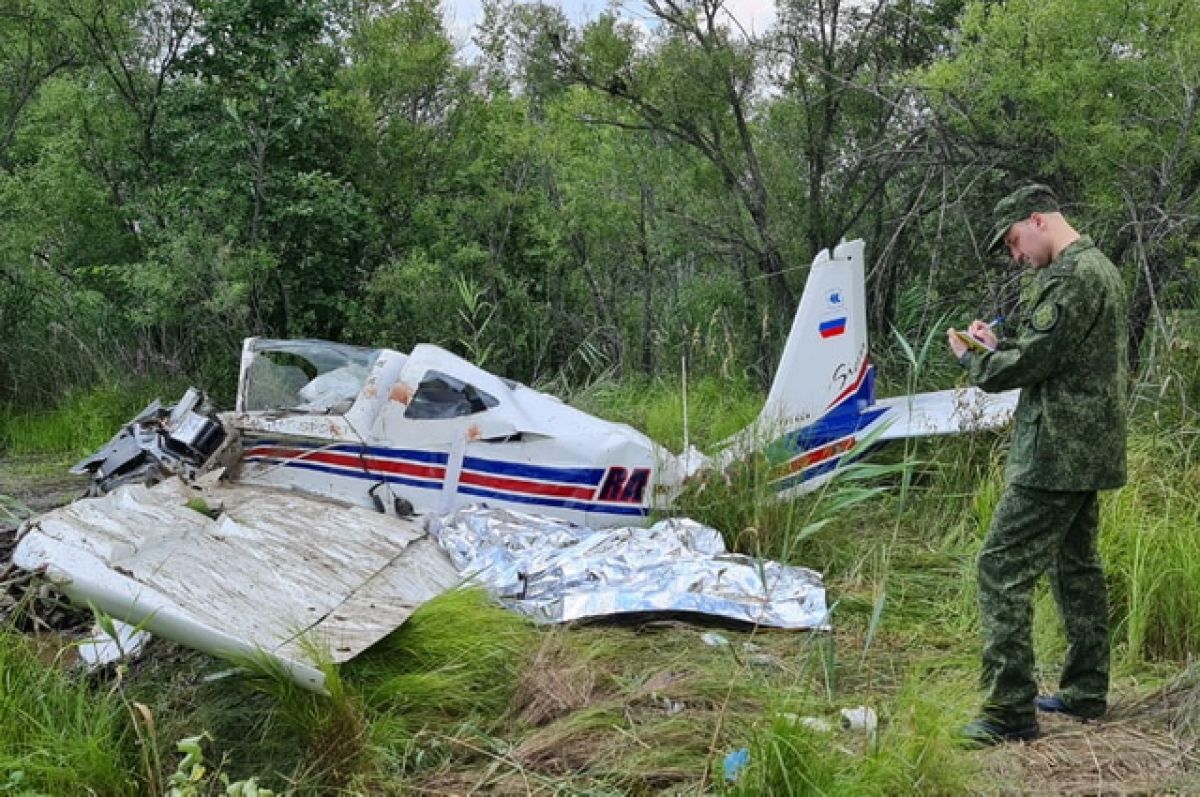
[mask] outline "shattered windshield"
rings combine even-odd
[[[316,340],[282,340],[260,339],[249,344],[253,357],[243,376],[241,407],[246,411],[293,410],[305,412],[342,414],[348,410],[358,395],[380,350]]]
[[[411,419],[445,419],[470,415],[481,412],[498,405],[498,399],[470,384],[437,370],[430,370],[425,373],[412,399],[405,412],[405,417]]]

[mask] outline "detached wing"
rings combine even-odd
[[[1014,390],[996,394],[987,393],[974,387],[879,399],[874,406],[888,409],[884,421],[886,426],[878,439],[887,440],[913,437],[983,431],[1002,428],[1011,422],[1020,391]]]
[[[460,579],[448,558],[414,521],[285,491],[229,485],[194,488],[172,479],[150,488],[129,484],[104,497],[78,501],[30,521],[14,555],[14,563],[28,570],[42,569],[72,600],[91,604],[125,622],[215,655],[271,656],[305,687],[321,691],[324,677],[311,659],[314,645],[333,663],[348,660],[402,624],[418,605],[455,585]],[[193,508],[204,506],[220,510],[215,519]]]

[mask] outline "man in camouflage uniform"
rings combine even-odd
[[[971,382],[990,392],[1020,387],[1004,488],[978,559],[978,580],[984,641],[982,680],[986,695],[982,715],[962,731],[969,740],[983,744],[1036,738],[1039,732],[1035,708],[1091,719],[1105,713],[1109,676],[1109,643],[1105,581],[1097,549],[1098,523],[1097,490],[1120,487],[1126,481],[1126,425],[1125,421],[1127,310],[1124,286],[1118,271],[1087,237],[1076,232],[1063,217],[1054,194],[1046,186],[1034,185],[1019,189],[997,203],[989,252],[1005,246],[1014,260],[1036,269],[1034,292],[1013,339],[998,340],[986,323],[974,320],[967,332],[995,351],[969,348],[952,329],[947,336],[952,350],[969,373]],[[1033,588],[1047,570],[1069,645],[1057,695],[1037,697],[1031,636]]]

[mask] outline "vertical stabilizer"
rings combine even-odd
[[[868,359],[864,249],[860,239],[820,252],[814,260],[766,403],[756,422],[727,440],[713,461],[720,470],[760,451],[770,469],[770,481],[782,499],[826,484],[838,469],[863,456],[882,440],[994,428],[1008,422],[1017,400],[1017,391],[991,396],[974,387],[876,400],[874,390],[874,370]]]
[[[865,288],[864,245],[862,240],[840,243],[831,254],[823,249],[814,259],[781,360],[760,418],[760,423],[814,420],[851,395],[862,395],[864,385],[869,390]]]

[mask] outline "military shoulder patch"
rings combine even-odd
[[[1047,332],[1053,329],[1058,321],[1060,313],[1058,304],[1049,300],[1040,304],[1036,307],[1030,317],[1030,325],[1033,330],[1039,332]]]

